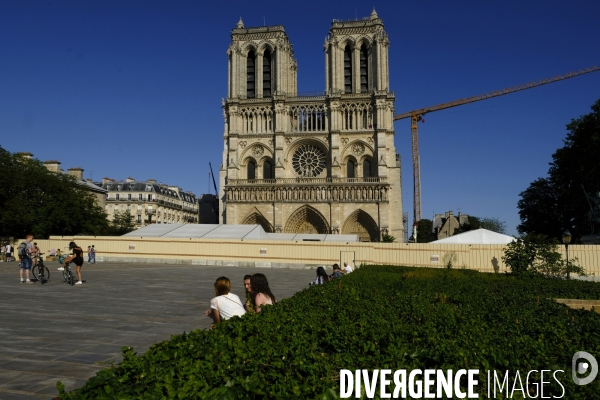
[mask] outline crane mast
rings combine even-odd
[[[444,103],[429,107],[418,109],[394,116],[394,121],[409,118],[411,118],[412,157],[414,192],[413,213],[414,223],[417,224],[421,219],[421,192],[420,169],[420,157],[418,147],[418,123],[426,113],[445,109],[480,101],[520,91],[529,89],[567,79],[593,72],[600,70],[599,67],[594,66],[586,69],[555,76],[551,78],[544,79],[487,93],[481,95],[464,98]],[[416,242],[416,233],[414,237]]]

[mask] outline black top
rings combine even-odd
[[[81,258],[82,260],[83,250],[79,247],[75,247],[73,250],[74,259],[76,259]]]

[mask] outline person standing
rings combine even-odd
[[[33,245],[30,250],[30,257],[33,256],[39,255],[40,251],[41,252],[36,242],[34,242]],[[36,266],[37,264],[37,258],[33,260],[33,266]]]
[[[95,258],[96,254],[96,251],[94,245],[92,245],[91,248],[91,263],[95,264],[96,262]]]
[[[33,235],[29,233],[26,237],[26,241],[19,245],[19,254],[18,254],[20,261],[20,283],[32,283],[29,278],[29,274],[32,266],[31,259],[30,251],[32,247]],[[25,275],[25,279],[24,281],[23,275]],[[25,274],[23,273],[25,270]]]
[[[5,262],[6,260],[6,246],[4,245],[2,245],[0,249],[0,262]]]
[[[12,261],[12,254],[13,248],[11,244],[10,243],[6,245],[6,250],[5,248],[6,256],[6,260],[7,262]]]
[[[82,280],[81,269],[84,261],[83,256],[83,251],[81,247],[77,246],[75,242],[69,242],[69,249],[74,253],[65,259],[62,267],[57,270],[63,271],[67,264],[67,263],[71,262],[75,263],[76,267],[76,272],[79,280],[74,284],[80,285],[83,283]]]
[[[88,258],[88,263],[92,262],[91,261],[91,246],[88,246],[87,250]]]

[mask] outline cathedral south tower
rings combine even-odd
[[[268,232],[336,234],[357,234],[361,241],[381,241],[384,234],[392,235],[400,242],[404,236],[402,214],[401,175],[400,158],[395,149],[393,119],[395,97],[389,88],[388,53],[389,41],[382,21],[374,10],[370,17],[360,20],[333,22],[325,42],[325,92],[304,97],[297,92],[297,65],[290,42],[283,26],[245,28],[241,19],[231,33],[231,43],[228,50],[228,92],[223,104],[225,123],[223,160],[220,171],[220,222],[230,224],[259,224]]]

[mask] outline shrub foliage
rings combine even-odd
[[[600,299],[600,284],[590,282],[521,278],[515,276],[483,274],[468,270],[367,266],[349,275],[326,284],[307,289],[264,310],[259,315],[248,315],[225,322],[212,331],[199,330],[174,336],[171,340],[153,345],[144,355],[137,355],[132,348],[124,348],[123,361],[118,365],[101,371],[76,392],[61,393],[61,399],[316,399],[330,399],[339,393],[339,369],[480,369],[479,379],[486,380],[485,370],[525,372],[534,369],[563,369],[565,374],[559,376],[569,399],[594,398],[600,391],[600,379],[586,386],[574,386],[570,376],[572,355],[581,350],[600,355],[600,315],[589,311],[573,310],[555,302],[552,297]],[[562,389],[556,385],[545,388],[544,396],[559,396]]]

